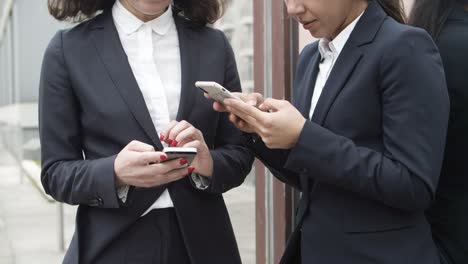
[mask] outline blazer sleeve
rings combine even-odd
[[[300,183],[299,174],[284,167],[288,159],[289,154],[290,150],[276,149],[270,149],[262,142],[261,138],[257,138],[252,135],[246,135],[247,139],[248,145],[251,150],[260,161],[266,166],[275,177],[281,181],[301,191],[302,189]]]
[[[221,112],[219,119],[215,142],[215,146],[211,153],[214,163],[214,170],[210,185],[207,191],[217,193],[222,193],[227,191],[242,184],[252,167],[254,159],[253,155],[246,146],[242,133],[229,121],[228,114]],[[241,92],[241,86],[236,64],[235,57],[231,46],[223,33],[219,32],[221,34],[225,47],[225,76],[223,86],[233,92]]]
[[[277,149],[269,149],[263,142],[260,137],[258,137],[251,135],[247,135],[248,146],[259,160],[267,167],[276,178],[300,191],[304,191],[302,185],[301,187],[300,173],[284,167],[287,161],[291,150]],[[299,56],[296,73],[296,78],[295,82],[298,82],[297,76],[304,76],[309,65],[312,52],[317,49],[317,42],[307,45],[301,52]],[[298,105],[298,98],[294,96],[294,105]]]
[[[380,152],[356,145],[353,141],[310,121],[306,122],[296,145],[292,150],[284,167],[294,171],[304,171],[315,180],[337,186],[355,192],[392,207],[410,211],[420,211],[428,208],[434,196],[442,164],[449,111],[449,103],[443,68],[438,51],[428,34],[423,31],[411,28],[392,38],[388,46],[392,50],[383,55],[380,68],[380,82],[381,102],[383,109],[383,138],[384,150]]]
[[[63,31],[59,31],[52,39],[45,53],[42,66],[39,93],[39,125],[41,146],[42,166],[41,181],[46,192],[58,201],[73,205],[82,204],[105,208],[118,208],[119,204],[115,186],[114,164],[115,156],[92,160],[84,160],[81,142],[80,119],[80,105],[73,91],[72,85],[64,55],[63,44]]]

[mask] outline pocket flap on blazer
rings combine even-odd
[[[365,233],[384,232],[388,232],[409,229],[419,225],[424,225],[424,217],[419,216],[415,215],[385,214],[376,214],[372,216],[360,214],[356,214],[351,217],[345,220],[343,229],[345,233],[353,234],[354,233]]]
[[[380,227],[366,228],[359,228],[352,230],[354,231],[349,230],[345,230],[345,233],[348,234],[357,234],[376,233],[389,232],[405,230],[406,229],[410,229],[414,227],[416,225],[414,224],[409,224],[411,225],[395,226],[391,226],[383,227],[385,226]]]

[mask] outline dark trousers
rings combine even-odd
[[[95,263],[102,264],[183,264],[189,264],[190,262],[177,219],[174,208],[160,209],[153,210],[143,217],[142,217],[130,228],[117,239],[100,255]]]

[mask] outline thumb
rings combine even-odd
[[[264,99],[262,94],[258,93],[252,93],[247,96],[247,104],[257,107],[258,105],[262,104],[265,99]]]
[[[126,147],[126,149],[130,151],[141,152],[150,152],[155,151],[154,147],[151,145],[141,142],[142,141],[132,140]]]
[[[259,107],[260,110],[266,112],[275,112],[279,110],[281,105],[281,100],[278,100],[269,98],[265,100]]]

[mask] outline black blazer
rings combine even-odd
[[[44,59],[40,84],[39,114],[42,151],[42,182],[46,192],[61,202],[79,206],[76,221],[76,230],[63,263],[92,263],[114,239],[133,224],[140,216],[159,196],[165,188],[169,189],[192,263],[240,263],[240,257],[226,207],[221,193],[241,184],[251,168],[253,157],[243,143],[243,136],[229,121],[226,114],[217,113],[212,109],[212,105],[194,85],[196,80],[210,80],[218,82],[236,91],[240,91],[240,83],[233,52],[225,36],[219,31],[206,27],[199,29],[194,28],[181,17],[175,17],[179,36],[182,67],[182,87],[180,104],[177,120],[186,120],[203,132],[207,145],[211,148],[215,167],[210,189],[204,192],[194,188],[188,178],[163,186],[151,188],[136,188],[131,192],[126,205],[119,204],[114,183],[114,161],[117,153],[132,140],[138,140],[152,145],[160,151],[162,146],[122,47],[110,11],[105,13],[70,30],[58,32],[48,47]]]
[[[437,41],[446,73],[448,89],[451,101],[450,118],[448,129],[447,142],[441,176],[434,205],[426,213],[431,224],[434,238],[442,253],[449,263],[460,264],[468,263],[468,156],[466,152],[468,148],[468,22],[468,12],[464,10],[462,6],[457,5],[449,16]]]
[[[288,244],[282,263],[347,264],[413,264],[417,263],[432,264],[439,263],[438,255],[424,211],[430,204],[435,193],[442,162],[448,118],[449,103],[441,60],[437,49],[430,37],[425,31],[400,24],[388,16],[376,1],[370,1],[367,9],[356,26],[337,61],[324,88],[311,121],[306,122],[296,145],[290,150],[269,150],[261,143],[254,143],[251,148],[278,178],[299,188],[303,193],[297,214],[297,226]],[[317,41],[304,49],[299,59],[294,87],[294,105],[308,118],[311,101],[320,59]]]

